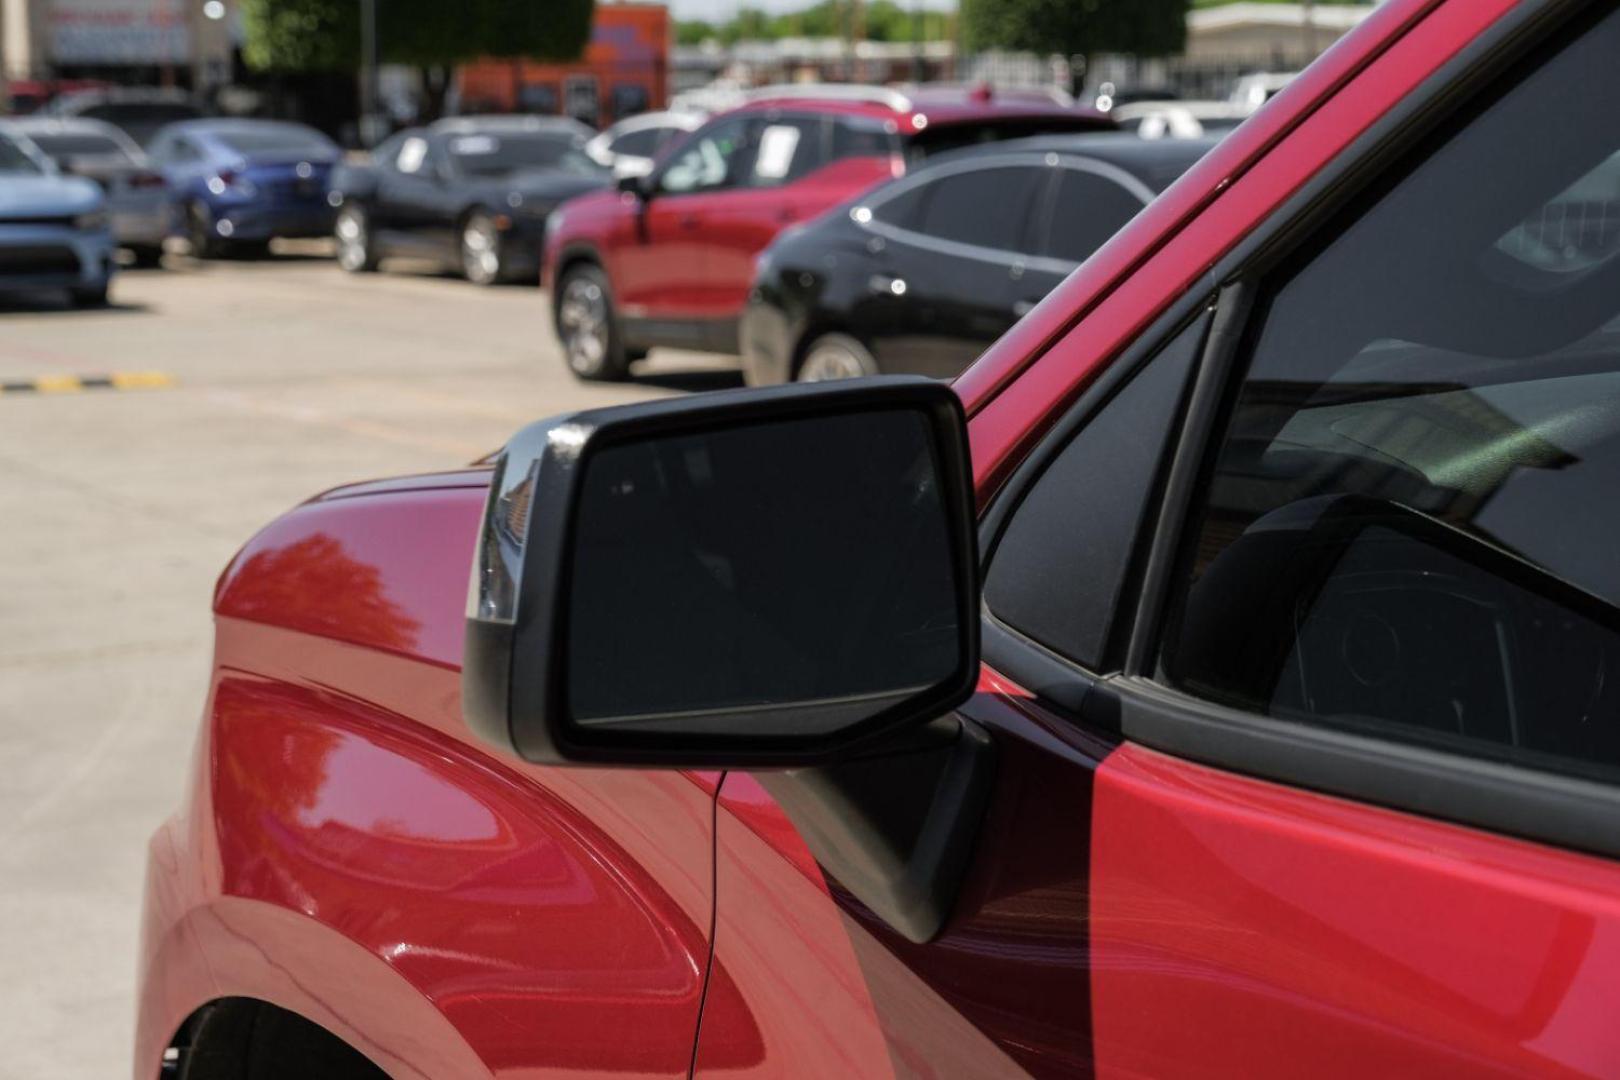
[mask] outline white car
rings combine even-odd
[[[1298,72],[1263,72],[1242,76],[1236,83],[1228,96],[1229,103],[1244,108],[1251,113],[1264,104],[1297,76]]]
[[[120,129],[104,121],[74,117],[64,118],[35,116],[14,122],[14,126],[53,160],[61,172],[94,181],[105,190],[113,233],[118,243],[132,252],[138,266],[156,265],[161,258],[163,242],[173,229],[173,211],[167,182],[137,143]]]
[[[1253,109],[1223,101],[1142,101],[1115,107],[1109,115],[1124,130],[1133,131],[1145,139],[1176,138],[1198,138],[1208,135],[1224,135],[1252,114]]]
[[[659,152],[669,141],[697,128],[705,121],[707,115],[694,111],[658,111],[639,114],[619,121],[595,136],[585,144],[584,151],[600,164],[612,168],[616,176],[641,176],[649,173]]]

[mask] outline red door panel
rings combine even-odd
[[[733,190],[705,210],[702,230],[708,245],[706,309],[712,317],[735,318],[742,310],[753,282],[755,261],[760,252],[785,228],[811,220],[869,187],[895,176],[896,164],[888,157],[851,157],[833,162],[781,187]]]
[[[941,937],[920,947],[899,937],[819,869],[786,816],[750,776],[731,772],[722,784],[717,829],[717,915],[711,994],[705,1006],[697,1057],[697,1076],[931,1077],[1088,1076],[1090,1045],[1086,950],[1087,844],[1091,775],[1107,747],[1033,708],[1012,686],[988,680],[962,712],[994,731],[998,753],[996,790],[955,915]],[[723,983],[736,986],[737,996],[722,1002],[714,991]]]
[[[726,192],[690,194],[660,194],[646,200],[634,214],[629,232],[613,251],[614,280],[622,313],[631,318],[693,318],[706,308],[706,282],[711,256],[704,219]]]
[[[1620,866],[1601,860],[1223,773],[1126,744],[1097,771],[1092,823],[1092,999],[1099,1074],[1116,1076],[1315,1077],[1538,1075],[1615,1075],[1620,1072],[1620,1029],[1611,1022],[1620,952]]]

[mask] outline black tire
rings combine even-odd
[[[109,282],[105,281],[96,286],[74,288],[70,290],[70,296],[73,306],[80,308],[96,308],[105,307],[109,301]]]
[[[164,253],[162,245],[139,245],[130,247],[134,267],[144,269],[152,269],[160,266]]]
[[[575,376],[586,381],[623,381],[628,375],[629,359],[617,325],[609,280],[602,268],[590,263],[578,263],[568,269],[558,282],[554,304],[554,322],[564,359]]]
[[[508,275],[501,234],[495,223],[494,215],[484,210],[476,210],[463,219],[458,237],[462,274],[471,283],[482,286],[491,286],[503,283]]]
[[[346,202],[338,214],[334,227],[334,235],[337,245],[337,258],[340,268],[351,273],[368,273],[378,270],[379,261],[370,226],[369,217],[364,208],[357,204]]]
[[[806,348],[793,376],[795,382],[809,382],[877,375],[879,371],[878,364],[868,349],[857,339],[843,333],[828,333],[819,336]]]
[[[193,201],[186,206],[186,233],[190,246],[192,257],[199,259],[210,259],[221,258],[227,253],[228,245],[215,231],[212,213],[200,201]]]

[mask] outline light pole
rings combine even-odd
[[[362,146],[369,149],[374,142],[375,116],[377,105],[377,47],[376,0],[360,0],[361,34],[360,111],[358,134]]]

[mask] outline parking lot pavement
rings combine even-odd
[[[220,568],[255,528],[308,495],[345,481],[462,464],[498,446],[517,426],[553,412],[739,383],[733,364],[706,356],[659,357],[629,385],[581,386],[563,369],[541,295],[532,287],[484,289],[425,273],[346,276],[309,244],[267,260],[201,264],[171,253],[167,270],[121,274],[106,311],[75,311],[49,304],[0,306],[0,384],[41,380],[48,387],[114,372],[162,372],[174,380],[168,387],[0,393],[0,854],[0,1039],[3,1077],[105,1078],[128,1075],[138,906],[146,838],[176,804],[206,689],[210,592]]]

